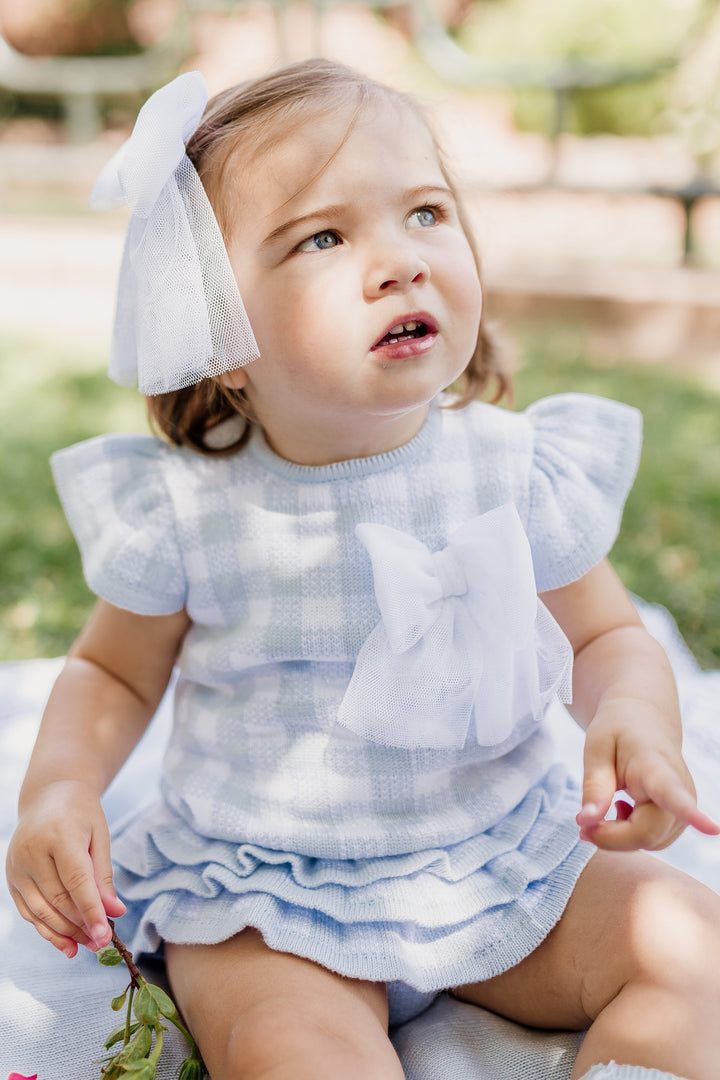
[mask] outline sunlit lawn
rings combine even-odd
[[[644,419],[644,446],[638,477],[627,504],[620,535],[611,556],[626,585],[645,600],[663,604],[671,611],[693,652],[704,667],[720,668],[720,559],[717,552],[720,535],[720,395],[688,377],[666,369],[635,364],[607,366],[591,365],[578,351],[571,334],[534,334],[526,343],[523,368],[518,377],[518,407],[544,394],[574,389],[620,399],[641,409]]]
[[[0,339],[0,500],[0,659],[63,654],[83,623],[92,601],[81,575],[79,557],[58,502],[47,459],[56,448],[107,430],[145,427],[143,408],[139,395],[114,386],[103,374],[101,358],[87,353],[52,348],[41,342]]]
[[[526,337],[518,383],[518,407],[544,394],[570,390],[588,391],[622,399],[641,408],[645,417],[645,447],[638,481],[630,499],[613,560],[629,588],[645,598],[670,608],[692,650],[705,667],[720,667],[720,395],[674,373],[652,367],[628,364],[611,367],[592,365],[579,352],[573,336],[546,331]],[[47,458],[54,449],[105,430],[145,430],[144,408],[137,394],[116,387],[104,376],[102,356],[53,347],[30,340],[0,341],[0,438],[3,444],[0,459],[0,659],[64,654],[83,622],[93,601],[81,577],[79,558],[53,489]]]

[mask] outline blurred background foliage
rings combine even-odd
[[[569,109],[570,130],[578,134],[610,133],[621,135],[646,135],[681,129],[700,154],[720,145],[720,5],[714,0],[556,0],[480,0],[472,5],[457,38],[467,51],[494,64],[510,63],[545,64],[555,61],[604,62],[609,66],[647,72],[647,77],[624,85],[574,90]],[[515,116],[520,128],[548,133],[554,120],[552,96],[548,90],[527,88],[515,90]]]
[[[470,54],[493,65],[552,65],[553,61],[597,64],[644,73],[638,80],[611,86],[573,90],[568,113],[569,130],[579,134],[647,135],[679,130],[700,155],[716,150],[720,143],[720,7],[718,0],[440,0],[423,0],[449,28],[459,43]],[[0,31],[15,48],[26,54],[116,55],[134,53],[157,40],[152,0],[1,0]],[[555,106],[550,88],[513,89],[516,119],[521,129],[551,132]],[[0,87],[0,116],[34,114],[52,111],[53,101],[9,94]],[[412,7],[403,1],[380,0],[379,8],[400,26],[413,23],[402,13]],[[213,10],[212,0],[163,0],[162,7],[172,9]],[[216,9],[242,11],[247,5],[241,0],[217,0]],[[319,11],[333,7],[333,0],[313,0]],[[159,21],[167,30],[167,15]]]

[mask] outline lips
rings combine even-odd
[[[431,335],[434,337],[437,333],[437,324],[430,316],[425,313],[404,316],[394,322],[374,345],[373,350],[388,347],[392,347],[416,340],[421,340]]]

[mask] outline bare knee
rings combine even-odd
[[[249,929],[226,941],[212,946],[166,945],[168,972],[175,997],[200,1048],[213,1080],[400,1080],[404,1077],[387,1035],[387,1003],[384,984],[349,980],[305,959],[269,949],[258,932]]]
[[[259,1078],[267,1075],[270,1069],[290,1068],[294,1059],[304,1056],[304,1040],[311,1037],[311,1029],[301,1017],[291,1008],[283,1008],[284,1003],[277,1001],[261,1001],[255,1003],[234,1019],[227,1038],[223,1074],[227,1078]]]
[[[680,973],[695,967],[700,971],[719,966],[708,963],[714,952],[720,962],[717,950],[720,945],[720,903],[717,896],[694,879],[679,873],[660,877],[638,884],[630,920],[630,941],[633,959],[641,971],[655,972],[659,974],[676,971]]]
[[[661,991],[666,1000],[697,1000],[700,993],[716,1012],[720,1009],[720,897],[699,883],[646,853],[617,854],[599,851],[592,859],[581,876],[562,918],[541,945],[514,968],[483,983],[459,987],[456,995],[528,1026],[575,1029],[588,1028],[626,988]]]
[[[695,880],[662,864],[656,870],[640,877],[627,898],[626,908],[619,916],[624,922],[615,941],[615,986],[606,984],[602,992],[606,999],[595,1003],[591,1010],[593,1016],[618,991],[629,984],[653,987],[684,996],[690,993],[694,999],[703,992],[717,1005],[720,1001],[720,897]],[[593,978],[590,974],[586,984],[592,988]]]
[[[583,982],[587,1014],[593,1022],[579,1052],[572,1076],[583,1077],[592,1064],[613,1059],[702,1080],[717,1077],[716,1061],[720,1047],[716,1019],[720,1006],[720,898],[701,884],[664,865],[642,860],[634,860],[640,871],[635,880],[618,881],[619,898],[608,899],[617,925],[605,920],[606,936],[604,946],[599,941],[596,962],[585,966]]]
[[[227,1040],[221,1076],[223,1080],[351,1080],[373,1080],[377,1077],[395,1078],[393,1059],[397,1061],[388,1038],[375,1016],[368,1011],[367,1015],[351,1018],[334,1015],[330,1003],[316,1002],[303,1003],[289,997],[258,1000],[234,1019]],[[403,1076],[398,1063],[397,1080]]]

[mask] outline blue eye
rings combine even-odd
[[[416,223],[423,227],[433,226],[438,223],[438,216],[436,210],[431,207],[422,207],[412,212],[408,220],[409,223]]]
[[[298,251],[309,252],[323,250],[327,250],[336,246],[341,242],[336,232],[328,231],[320,231],[302,242],[296,247]]]

